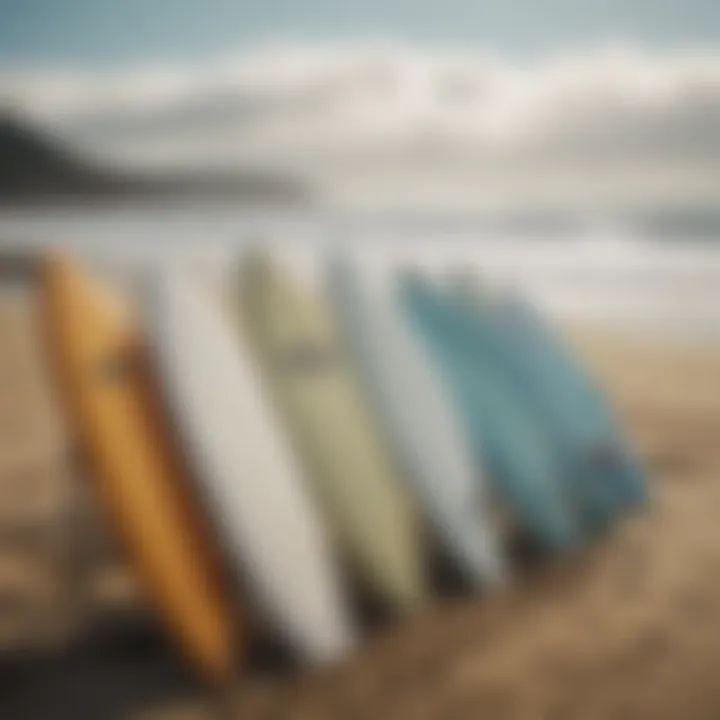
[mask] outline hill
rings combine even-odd
[[[84,159],[64,146],[58,140],[11,115],[0,115],[0,204],[74,203],[121,200],[136,201],[193,197],[265,204],[296,204],[308,200],[307,186],[298,179],[253,171],[230,173],[199,172],[195,173],[127,173],[115,172]]]

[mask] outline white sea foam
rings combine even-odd
[[[491,230],[477,218],[457,217],[401,219],[380,215],[364,217],[321,214],[250,215],[233,209],[130,209],[118,210],[84,210],[61,212],[0,212],[0,237],[4,243],[34,245],[61,245],[112,271],[135,271],[151,263],[174,262],[219,279],[243,243],[265,240],[272,243],[311,278],[320,252],[330,243],[347,242],[378,270],[413,265],[439,275],[460,267],[477,271],[487,282],[525,295],[552,317],[619,328],[650,331],[670,337],[691,336],[720,341],[720,241],[687,237],[659,240],[622,226],[592,225],[571,231],[542,233],[509,229]]]

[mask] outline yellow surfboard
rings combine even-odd
[[[146,595],[163,618],[171,634],[203,674],[213,680],[226,681],[234,665],[235,651],[230,606],[221,578],[219,558],[205,528],[203,518],[191,496],[181,462],[173,448],[160,403],[150,375],[148,362],[136,329],[125,308],[86,277],[82,270],[64,257],[50,257],[41,261],[41,305],[50,352],[70,419],[77,432],[83,454],[111,520],[124,543]]]

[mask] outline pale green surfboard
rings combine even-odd
[[[273,400],[308,478],[349,557],[377,593],[398,609],[418,605],[425,593],[421,539],[412,506],[362,398],[347,355],[336,333],[328,308],[308,290],[304,289],[268,255],[254,253],[245,257],[238,272],[236,294],[239,324],[259,358]]]

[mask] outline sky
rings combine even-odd
[[[0,0],[0,102],[98,159],[134,168],[271,168],[309,177],[339,202],[521,205],[716,204],[720,197],[720,2],[716,0],[411,0],[264,0],[255,2],[219,0]]]
[[[640,42],[662,48],[717,42],[720,37],[720,2],[711,0],[254,0],[0,0],[0,60],[7,62],[112,65],[159,60],[196,61],[246,45],[282,40],[307,41],[371,38],[388,38],[420,43],[461,44],[515,54],[544,52],[566,46],[579,46],[620,40]]]

